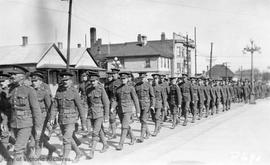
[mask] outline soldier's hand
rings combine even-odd
[[[110,112],[113,113],[114,109],[112,108],[111,107]]]
[[[178,105],[178,108],[181,108],[181,105]]]
[[[0,125],[2,131],[4,132],[8,131],[8,126],[5,124],[1,123],[1,127]]]
[[[136,113],[137,118],[139,119],[140,117],[140,113],[138,113],[140,112]]]

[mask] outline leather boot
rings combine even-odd
[[[79,162],[81,157],[83,156],[82,152],[81,151],[78,146],[77,146],[75,141],[72,140],[71,144],[72,148],[72,150],[74,150],[76,154],[76,156],[72,162],[75,163]]]
[[[147,125],[146,126],[146,133],[144,138],[146,139],[150,139],[148,138],[152,135],[151,134]]]
[[[97,142],[98,141],[94,140],[92,142],[92,147],[88,156],[88,159],[93,159],[94,155],[95,147],[96,149]]]
[[[77,138],[75,133],[74,131],[72,137],[76,144],[76,146],[80,146],[81,145],[81,141]]]
[[[144,140],[144,136],[146,132],[146,129],[142,123],[141,130],[141,135],[139,139],[137,139],[138,144],[139,143],[142,143]]]
[[[119,151],[123,149],[123,145],[128,131],[128,129],[122,129],[121,136],[119,144],[116,148],[116,150],[120,150]]]
[[[102,153],[103,153],[107,151],[109,147],[109,144],[108,146],[107,142],[105,138],[105,134],[103,130],[104,129],[101,129],[99,134],[100,136],[101,142],[103,143],[103,147],[101,151],[99,152]]]
[[[156,120],[155,124],[155,128],[153,133],[152,136],[157,136],[158,132],[158,124]]]
[[[61,165],[66,165],[69,160],[70,160],[69,156],[71,149],[66,146],[64,146],[63,149],[63,159]]]
[[[53,152],[56,152],[57,151],[56,147],[50,144],[49,143],[46,139],[44,142],[44,145],[48,150],[47,160],[48,158],[49,160],[52,159]]]
[[[185,115],[184,117],[185,117],[184,121],[183,126],[186,126],[188,121],[187,116],[187,111]]]
[[[205,118],[208,118],[209,112],[209,108],[206,108],[206,111]]]
[[[28,157],[29,159],[33,159],[36,158],[35,151],[35,147],[29,147],[29,153]]]
[[[131,127],[129,127],[128,132],[130,136],[131,142],[130,140],[130,145],[134,145],[134,144],[136,140],[136,138],[133,133]]]
[[[110,127],[111,127],[112,134],[110,138],[109,136],[110,141],[112,139],[114,139],[116,138],[116,122],[112,123]]]
[[[172,128],[173,130],[176,126],[177,116],[176,114],[173,114],[173,118],[171,130]]]

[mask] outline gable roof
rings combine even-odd
[[[233,77],[234,75],[234,74],[229,68],[222,64],[218,64],[214,66],[213,66],[211,70],[211,74],[212,78],[219,78],[226,77],[226,71],[227,73],[227,77]],[[210,71],[209,69],[206,73],[206,75],[209,75]]]
[[[54,44],[50,43],[47,44],[34,44],[23,46],[19,45],[13,46],[4,46],[0,47],[0,65],[23,64],[35,64],[39,62],[41,58],[45,55],[48,50],[53,47]]]
[[[147,41],[147,44],[144,46],[139,45],[138,42],[130,42],[114,44],[109,44],[98,46],[88,49],[96,60],[102,60],[106,58],[121,57],[130,57],[151,56],[160,56],[169,58],[173,58],[173,40],[163,40],[165,41],[159,40],[156,40],[152,41]]]

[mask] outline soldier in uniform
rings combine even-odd
[[[199,92],[198,85],[196,83],[196,79],[195,77],[191,77],[191,103],[190,108],[191,106],[191,112],[193,116],[192,119],[192,123],[195,123],[196,116],[197,114],[198,100],[199,100],[198,96]]]
[[[123,73],[120,73],[121,79],[121,84],[116,90],[116,98],[112,103],[111,112],[112,110],[113,112],[118,105],[117,113],[119,117],[122,126],[121,127],[121,135],[119,144],[116,148],[117,150],[121,150],[123,149],[123,145],[125,141],[127,134],[129,134],[131,138],[131,141],[130,145],[133,145],[136,139],[132,132],[132,128],[129,126],[132,113],[132,106],[135,105],[136,110],[136,114],[139,119],[140,115],[140,108],[138,98],[135,91],[134,87],[128,84],[128,77],[129,73],[125,72],[121,72]]]
[[[216,91],[218,89],[216,89],[214,80],[210,81],[210,95],[211,99],[210,104],[211,115],[214,115],[216,112],[215,113],[216,109],[216,98],[217,100]]]
[[[121,80],[119,78],[119,74],[118,74],[120,70],[115,68],[113,68],[112,70],[111,68],[113,75],[112,73],[113,79],[108,85],[108,89],[107,93],[111,104],[110,107],[109,118],[110,128],[112,132],[110,139],[115,139],[116,137],[116,130],[117,126],[116,119],[117,108],[113,108],[113,111],[112,108],[112,104],[116,99],[116,90],[121,84]]]
[[[16,142],[14,148],[14,165],[22,161],[24,156],[24,152],[26,148],[26,145],[31,135],[32,127],[35,132],[35,140],[38,141],[41,133],[41,126],[42,116],[37,97],[36,93],[33,88],[24,85],[25,73],[19,70],[15,70],[13,73],[13,82],[10,88],[8,97],[11,108],[11,117],[10,124],[12,132],[16,139]]]
[[[51,159],[52,157],[53,152],[56,152],[56,147],[50,144],[49,141],[49,136],[48,136],[44,134],[46,127],[47,129],[47,124],[50,117],[51,107],[52,109],[52,103],[51,94],[49,90],[43,85],[41,84],[45,84],[43,81],[44,77],[42,73],[34,72],[36,73],[32,73],[32,84],[37,94],[37,96],[42,115],[41,121],[42,127],[41,125],[42,129],[43,127],[40,139],[35,145],[35,153],[37,158],[39,158],[43,144],[48,150],[48,159]],[[32,147],[34,142],[35,141],[32,141]]]
[[[105,90],[103,86],[99,81],[99,75],[97,74],[91,74],[90,77],[91,86],[87,88],[86,92],[88,107],[88,117],[91,121],[92,127],[93,125],[92,140],[92,147],[90,152],[89,157],[91,160],[94,156],[94,152],[97,144],[100,138],[103,144],[103,149],[102,147],[101,153],[106,152],[109,147],[105,138],[104,130],[103,125],[104,119],[106,123],[107,122],[109,114],[110,103],[107,95]]]
[[[222,90],[220,86],[220,82],[218,79],[215,84],[216,90],[215,89],[216,97],[216,112],[218,115],[219,111],[219,107],[221,99],[221,90]]]
[[[191,96],[191,84],[188,80],[188,75],[186,74],[182,74],[183,78],[183,82],[178,85],[180,85],[180,89],[183,97],[182,108],[183,106],[183,112],[182,112],[184,116],[185,120],[184,121],[183,126],[186,126],[188,121],[188,115],[190,106]]]
[[[222,112],[223,110],[223,113],[226,109],[227,111],[227,95],[225,81],[222,81],[222,82],[221,86],[222,84],[221,88],[221,102],[223,106]]]
[[[147,125],[148,115],[150,108],[153,110],[154,109],[155,101],[155,97],[153,88],[148,82],[146,72],[141,72],[140,74],[139,72],[140,81],[135,85],[135,89],[139,100],[141,113],[140,115],[141,129],[141,135],[139,139],[138,140],[140,143],[144,141],[144,138],[148,139],[150,135],[150,132]]]
[[[165,79],[166,76],[164,74],[160,74],[160,82],[159,82],[162,87],[164,91],[165,97],[168,98],[169,90],[169,85],[167,81]],[[165,108],[165,107],[161,109],[161,122],[165,121],[167,120],[167,116],[169,115],[168,107]],[[166,105],[168,105],[168,103],[166,99],[165,101],[167,102]]]
[[[85,126],[86,122],[84,111],[80,98],[79,93],[73,86],[72,83],[72,74],[68,72],[62,72],[61,74],[63,86],[60,86],[57,90],[55,98],[55,108],[52,109],[52,113],[51,117],[50,122],[53,123],[57,110],[59,112],[58,116],[58,120],[63,137],[63,143],[64,149],[63,160],[62,164],[66,164],[66,163],[69,158],[69,154],[71,150],[71,148],[76,152],[76,156],[73,162],[78,162],[82,156],[82,154],[80,150],[74,140],[72,136],[75,129],[75,123],[77,122],[78,118],[78,113],[79,113],[82,124],[83,131],[84,130],[86,130]]]
[[[205,114],[205,118],[207,118],[209,114],[210,104],[211,100],[210,91],[211,88],[209,84],[209,78],[205,78],[205,85],[204,83],[205,87],[204,89],[205,99],[205,104],[204,102],[205,106],[205,110],[206,110]]]
[[[168,98],[168,102],[172,116],[173,120],[172,121],[172,127],[170,128],[174,129],[179,122],[178,114],[182,115],[181,114],[182,98],[181,90],[177,84],[177,77],[170,77],[170,82]]]
[[[155,127],[154,131],[152,135],[155,136],[160,132],[161,126],[160,127],[161,121],[161,109],[164,108],[164,109],[168,107],[167,103],[167,99],[165,93],[165,91],[159,83],[159,74],[152,74],[152,76],[154,80],[152,84],[155,96],[156,101],[155,102],[155,107],[154,111],[152,108],[151,112],[153,120],[155,123]]]
[[[205,87],[203,83],[203,78],[201,77],[202,78],[198,78],[199,83],[198,90],[198,102],[199,116],[198,120],[200,120],[202,116],[203,108],[204,110],[205,95],[204,93]]]
[[[230,84],[228,80],[225,82],[226,86],[227,98],[227,109],[225,110],[229,110],[231,105],[232,96],[230,88]]]
[[[7,150],[7,149],[9,142],[10,135],[9,130],[9,123],[8,123],[10,120],[10,108],[11,108],[7,98],[9,81],[10,75],[6,74],[0,74],[0,86],[1,84],[0,93],[0,144],[0,164],[3,160],[4,157],[7,160],[11,161],[11,158]],[[3,154],[3,158],[2,156]]]
[[[248,82],[249,81],[245,80],[243,86],[242,87],[243,93],[243,97],[245,104],[248,103],[249,97],[249,89]]]

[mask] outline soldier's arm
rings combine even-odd
[[[162,89],[161,93],[163,104],[164,109],[166,107],[168,107],[167,97],[166,92],[162,87]]]
[[[74,91],[74,101],[77,108],[79,112],[80,118],[83,126],[87,125],[86,124],[86,117],[84,116],[85,112],[84,114],[84,109],[82,105],[82,101],[80,99],[79,93],[76,91]]]
[[[34,89],[29,88],[28,97],[29,97],[29,101],[30,109],[31,109],[34,122],[34,126],[36,130],[40,130],[42,129],[41,126],[42,122],[41,124],[42,119],[41,118],[42,116],[41,111],[37,97],[37,95],[35,91],[34,90]]]
[[[102,88],[102,101],[104,108],[104,113],[105,119],[107,119],[109,115],[109,112],[110,102],[108,98],[107,94],[104,88]]]
[[[182,104],[182,93],[179,87],[177,85],[176,88],[177,95],[178,101],[177,99],[178,103],[178,106],[181,106]]]
[[[130,89],[131,87],[131,96],[133,100],[136,110],[136,113],[140,113],[140,110],[139,101],[134,87],[131,86]]]
[[[191,83],[189,87],[190,91],[191,101],[194,101],[194,90],[192,89],[193,87],[192,88]]]
[[[154,108],[155,104],[155,96],[153,88],[150,84],[149,87],[149,94],[151,101],[151,106],[149,107]]]

